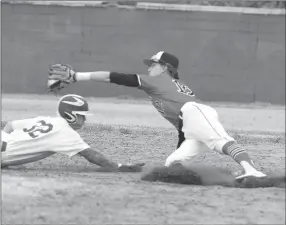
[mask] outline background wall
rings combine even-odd
[[[45,93],[48,65],[55,62],[70,63],[77,71],[110,70],[144,73],[147,69],[142,62],[142,58],[148,58],[158,51],[163,50],[169,51],[180,57],[180,69],[181,77],[195,92],[199,99],[207,101],[266,102],[277,104],[285,104],[285,16],[265,15],[245,15],[226,13],[196,12],[172,12],[127,10],[112,8],[101,9],[97,8],[79,8],[54,6],[15,5],[3,4],[1,12],[2,20],[2,93]],[[136,97],[146,97],[145,93],[135,89],[110,84],[94,83],[79,83],[71,86],[66,92],[72,92],[88,96],[108,97],[112,96],[129,95]]]

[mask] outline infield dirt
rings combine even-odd
[[[9,224],[109,224],[156,224],[260,224],[264,223],[277,224],[285,224],[285,188],[268,188],[246,189],[229,188],[218,186],[197,186],[161,183],[151,183],[140,180],[141,174],[137,173],[101,173],[95,172],[95,167],[77,156],[71,159],[60,155],[55,155],[42,161],[2,171],[2,224]],[[148,103],[137,103],[131,101],[108,99],[90,99],[92,110],[96,115],[89,120],[89,124],[80,132],[83,138],[93,147],[115,161],[123,163],[132,162],[146,162],[146,171],[154,166],[162,165],[165,159],[175,148],[177,139],[175,130],[166,122],[161,119]],[[257,106],[235,108],[235,106],[228,107],[216,104],[216,108],[222,118],[222,122],[232,135],[244,146],[249,149],[249,153],[253,157],[258,168],[268,173],[285,173],[285,116],[283,107]],[[57,101],[54,97],[40,96],[21,96],[10,95],[2,97],[2,121],[29,117],[39,115],[53,115]],[[211,151],[206,151],[195,160],[210,165],[235,171],[240,168],[229,158]]]

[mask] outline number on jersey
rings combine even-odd
[[[159,101],[154,101],[154,105],[157,110],[163,115],[165,114],[164,107],[163,108],[163,103]]]
[[[53,128],[53,125],[49,123],[47,123],[43,120],[39,121],[38,120],[37,124],[28,129],[26,128],[23,129],[23,131],[29,134],[32,138],[36,138],[37,137],[41,134],[50,132]]]
[[[177,91],[180,93],[190,96],[194,96],[194,94],[189,87],[185,86],[187,85],[180,84],[178,80],[174,79],[171,81],[176,84],[177,88]]]

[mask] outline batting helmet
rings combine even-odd
[[[68,123],[71,124],[75,123],[77,120],[77,115],[85,115],[83,116],[92,115],[93,114],[89,113],[89,108],[87,100],[83,97],[78,95],[73,94],[69,94],[64,96],[59,100],[58,107],[58,114],[66,120],[67,120]]]

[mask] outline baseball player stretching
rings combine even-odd
[[[149,96],[154,106],[162,116],[170,122],[178,131],[178,140],[177,149],[166,159],[165,166],[169,166],[176,163],[184,164],[198,154],[204,145],[211,149],[223,154],[229,155],[243,168],[245,173],[237,178],[237,181],[250,176],[258,177],[258,178],[267,176],[255,168],[251,159],[246,150],[237,144],[235,140],[230,136],[227,133],[220,122],[216,110],[206,105],[195,102],[195,96],[191,89],[180,80],[178,71],[179,61],[177,57],[164,51],[160,51],[149,59],[143,61],[149,68],[148,70],[149,76],[145,75],[131,74],[105,71],[85,72],[76,72],[69,66],[58,64],[50,66],[49,75],[50,73],[48,85],[51,91],[55,91],[65,87],[70,83],[81,81],[94,81],[112,83],[141,89]]]
[[[1,145],[1,167],[5,168],[5,167],[23,164],[37,161],[43,159],[56,153],[60,153],[71,157],[78,154],[90,162],[99,166],[108,171],[133,172],[140,172],[143,164],[128,165],[124,165],[113,162],[104,157],[102,154],[92,149],[80,136],[76,131],[77,130],[82,128],[85,123],[86,116],[90,114],[88,110],[88,104],[85,98],[78,95],[65,95],[59,100],[58,107],[58,116],[53,117],[43,116],[21,120],[16,120],[7,123],[2,132]]]

